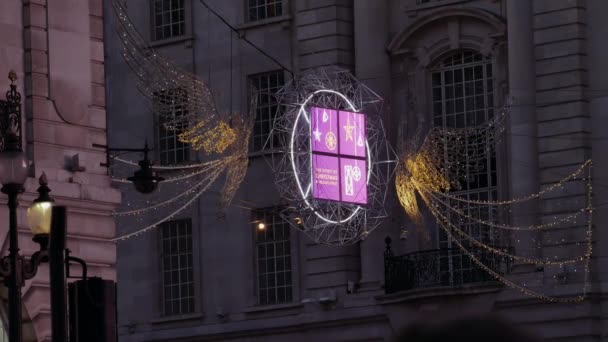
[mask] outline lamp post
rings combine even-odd
[[[10,88],[6,95],[6,101],[0,101],[0,182],[2,186],[0,190],[8,196],[9,219],[9,255],[0,259],[0,274],[4,279],[4,283],[8,287],[9,325],[9,342],[21,342],[22,338],[21,310],[22,304],[21,289],[24,285],[25,280],[31,279],[36,274],[39,264],[48,258],[47,246],[50,229],[50,209],[51,203],[46,185],[46,178],[43,173],[40,180],[41,186],[39,190],[40,196],[28,211],[28,216],[34,236],[34,241],[40,244],[40,250],[34,253],[29,260],[19,254],[17,214],[18,202],[18,195],[24,191],[23,185],[28,177],[29,163],[21,147],[21,95],[17,92],[15,82],[17,78],[15,72],[11,71],[8,76],[11,82]]]

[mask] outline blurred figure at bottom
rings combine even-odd
[[[458,318],[446,319],[438,319],[436,316],[417,321],[406,327],[398,337],[396,342],[441,342],[452,341],[475,342],[540,342],[540,339],[522,331],[511,324],[493,315],[478,315]]]

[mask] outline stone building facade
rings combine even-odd
[[[332,64],[352,70],[356,77],[385,98],[387,135],[395,143],[399,126],[404,124],[411,135],[417,126],[434,124],[433,112],[444,115],[448,107],[459,105],[433,92],[464,80],[479,84],[477,104],[460,111],[485,113],[511,100],[507,132],[484,189],[510,198],[538,192],[567,175],[588,158],[594,158],[594,204],[598,209],[605,205],[608,161],[603,152],[607,146],[603,129],[607,123],[602,109],[608,100],[608,75],[602,62],[608,55],[604,42],[608,26],[603,19],[608,3],[598,0],[284,0],[232,1],[206,0],[207,4],[238,28],[237,36],[197,0],[128,0],[128,11],[141,33],[163,55],[196,74],[210,85],[221,109],[247,112],[247,80],[266,90],[277,89],[290,75],[238,38],[246,37],[296,73]],[[218,195],[212,191],[170,223],[118,245],[119,331],[120,341],[311,341],[388,341],[404,326],[421,315],[496,312],[550,341],[603,341],[606,335],[603,290],[606,265],[603,248],[608,238],[602,228],[607,219],[605,210],[594,211],[594,254],[591,265],[591,284],[588,299],[580,304],[556,304],[534,299],[496,283],[469,281],[386,294],[384,268],[385,237],[392,237],[391,251],[400,254],[445,248],[440,238],[427,242],[412,231],[407,239],[400,239],[400,231],[410,225],[395,202],[389,202],[393,217],[364,241],[351,247],[322,247],[276,220],[271,208],[279,204],[271,173],[258,148],[268,132],[269,110],[259,109],[248,173],[233,206],[224,211],[217,206]],[[114,33],[115,17],[106,1],[106,57],[110,144],[120,146],[135,146],[155,140],[157,161],[198,160],[199,156],[176,145],[166,146],[154,121],[150,106],[137,91],[135,79],[120,55],[121,44]],[[557,197],[545,198],[534,205],[515,209],[511,219],[517,225],[537,224],[585,205],[585,187],[575,182]],[[555,296],[579,294],[582,280],[572,269],[558,277],[548,269],[516,267],[510,278]],[[537,255],[566,255],[573,242],[584,239],[584,227],[563,225],[512,244],[517,252],[533,247],[527,240],[540,242]],[[172,251],[163,250],[163,240],[185,238],[186,278],[177,277],[177,284],[185,287],[174,295],[166,272],[173,272],[161,259]],[[124,234],[147,222],[145,216],[138,221],[118,220],[118,230]],[[256,232],[256,220],[263,220],[276,232],[273,240]],[[137,194],[125,187],[125,203],[137,200]],[[266,263],[269,243],[272,247],[273,264],[270,272]]]
[[[115,235],[115,223],[111,215],[121,200],[121,192],[110,187],[110,180],[105,167],[99,166],[106,161],[105,150],[92,147],[93,143],[106,144],[106,124],[103,25],[103,5],[101,0],[82,1],[6,0],[0,2],[0,70],[2,95],[8,90],[10,82],[6,76],[13,69],[18,75],[17,85],[22,97],[24,150],[32,163],[31,173],[25,185],[27,191],[19,196],[20,206],[18,210],[19,242],[22,254],[29,257],[39,248],[31,239],[31,234],[26,221],[26,209],[37,196],[38,178],[43,172],[47,175],[52,196],[58,204],[68,206],[67,245],[75,255],[87,261],[90,275],[115,280],[116,247],[110,240]],[[27,282],[23,291],[24,317],[23,341],[51,341],[51,325],[48,264],[42,264],[36,277]],[[6,206],[6,197],[2,194],[0,216],[3,223],[0,228],[0,249],[3,255],[8,255],[8,210]],[[6,312],[6,290],[2,286],[2,313]],[[81,271],[73,265],[74,275]]]

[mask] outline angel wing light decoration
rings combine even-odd
[[[591,160],[587,161],[572,173],[537,193],[533,193],[523,197],[500,200],[495,194],[479,193],[473,195],[465,190],[475,179],[471,180],[468,175],[487,172],[490,158],[495,158],[496,145],[502,136],[509,107],[505,106],[494,118],[484,124],[468,128],[454,128],[436,127],[431,129],[417,146],[420,130],[413,139],[408,140],[400,146],[400,163],[396,172],[395,186],[399,201],[410,220],[420,227],[423,221],[421,201],[433,218],[446,242],[459,249],[471,262],[497,280],[528,295],[552,302],[577,302],[584,299],[588,286],[589,262],[592,250],[591,230],[591,181],[590,174]],[[543,223],[529,226],[513,226],[502,222],[507,221],[513,205],[522,205],[550,194],[554,196],[573,180],[586,184],[588,200],[584,207],[564,215],[557,215],[551,218],[543,217]],[[567,268],[574,272],[578,270],[585,276],[582,295],[564,297],[545,294],[543,290],[518,283],[508,277],[508,270],[497,268],[499,258],[508,263],[531,264],[545,269],[556,268],[553,273],[560,272]],[[550,228],[565,224],[586,227],[586,236],[575,244],[574,255],[537,257],[538,253],[514,254],[514,249],[504,246],[505,241],[517,242],[523,239],[516,233],[534,231],[542,233]],[[521,252],[523,248],[515,248]]]
[[[137,208],[115,213],[115,216],[133,216],[156,213],[162,208],[162,214],[153,223],[113,239],[122,240],[141,234],[154,228],[161,223],[174,217],[185,209],[210,188],[225,173],[225,180],[220,193],[220,205],[225,208],[231,203],[246,174],[250,139],[254,121],[257,96],[251,95],[250,112],[245,115],[237,114],[221,115],[215,105],[212,93],[206,83],[193,74],[184,70],[161,56],[144,40],[131,21],[124,6],[120,0],[112,0],[111,4],[118,19],[117,32],[123,45],[122,56],[136,76],[139,91],[153,104],[153,112],[165,129],[177,131],[178,140],[189,145],[195,150],[200,150],[206,155],[204,162],[188,165],[171,165],[152,167],[158,171],[169,171],[174,175],[164,180],[165,185],[170,183],[171,190],[167,190],[169,198],[151,204],[147,202]],[[115,160],[132,165],[137,164],[115,156]],[[125,182],[125,179],[115,178],[115,182]]]

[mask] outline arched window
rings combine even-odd
[[[451,128],[469,128],[483,124],[494,116],[494,102],[493,67],[491,59],[471,50],[461,50],[444,57],[430,69],[433,122],[434,127]],[[481,158],[472,166],[467,160],[461,162],[466,165],[462,170],[461,187],[453,193],[468,200],[497,200],[496,149],[479,142],[479,137],[471,136],[465,139],[463,148]],[[441,262],[442,273],[450,279],[443,279],[453,285],[484,280],[485,273],[470,262],[469,258],[457,250],[443,230],[439,230],[438,238],[439,248],[451,252],[445,253]],[[456,222],[463,231],[478,240],[490,244],[498,244],[497,238],[492,230],[474,222]],[[487,206],[454,203],[465,213],[482,220],[494,220],[496,216],[494,208]]]
[[[491,60],[474,51],[466,50],[452,54],[441,60],[432,70],[432,94],[434,125],[441,127],[461,128],[479,125],[485,122],[493,116],[493,74]]]

